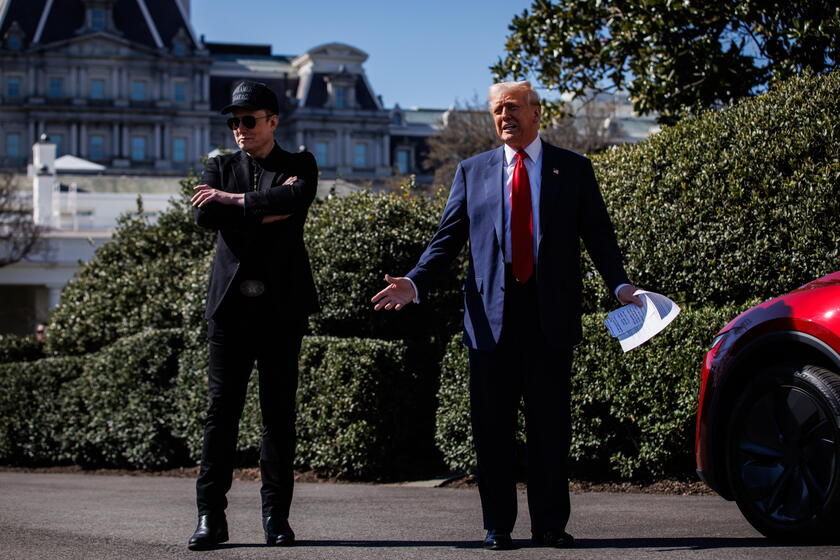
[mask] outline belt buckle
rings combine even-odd
[[[249,298],[262,296],[265,292],[265,286],[264,282],[257,280],[245,280],[239,283],[239,290],[242,295]]]

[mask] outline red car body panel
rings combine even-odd
[[[736,369],[738,361],[752,345],[763,340],[772,342],[783,337],[800,341],[825,357],[825,363],[835,364],[835,372],[840,368],[840,270],[802,286],[786,294],[757,305],[738,316],[719,332],[712,347],[705,356],[702,367],[695,437],[695,459],[698,475],[714,489],[727,498],[726,483],[716,476],[721,465],[714,462],[724,460],[713,453],[714,438],[722,436],[722,418],[728,418],[728,411],[721,410],[721,393],[725,391],[728,375]]]

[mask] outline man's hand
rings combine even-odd
[[[628,284],[622,287],[619,291],[617,295],[618,300],[624,305],[632,303],[638,306],[643,306],[643,302],[639,297],[633,294],[639,289],[637,287]]]
[[[272,215],[264,216],[261,221],[261,224],[268,224],[287,219],[292,214],[288,214],[284,215]]]
[[[200,208],[211,202],[217,202],[221,204],[228,205],[244,206],[244,193],[231,193],[210,187],[209,185],[204,184],[194,187],[195,193],[191,200],[191,204],[196,207]]]
[[[374,310],[379,310],[383,308],[387,310],[395,309],[399,310],[415,299],[416,294],[411,282],[405,277],[399,277],[395,278],[385,274],[385,280],[389,285],[374,296],[370,301],[375,304]]]

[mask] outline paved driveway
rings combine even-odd
[[[292,549],[262,547],[257,482],[235,482],[230,494],[229,519],[232,541],[219,550],[199,553],[187,551],[185,544],[195,525],[193,480],[173,478],[0,472],[0,559],[165,559],[178,558],[241,559],[274,558],[315,559],[532,559],[553,558],[584,559],[636,558],[677,559],[739,559],[840,558],[840,547],[783,547],[765,541],[743,520],[735,506],[717,497],[592,493],[572,495],[573,512],[569,530],[579,540],[579,548],[567,551],[530,547],[525,494],[520,495],[520,522],[513,535],[521,548],[503,552],[484,551],[478,544],[482,535],[478,495],[476,490],[351,484],[297,484],[291,521],[300,545]]]

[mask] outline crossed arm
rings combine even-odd
[[[191,204],[197,208],[204,208],[208,203],[215,202],[227,206],[244,207],[245,193],[232,193],[211,187],[210,185],[203,184],[194,187],[195,193],[191,199]],[[276,222],[288,218],[292,214],[272,214],[261,217],[261,224],[266,224]],[[297,177],[291,177],[283,184],[290,184],[297,181]]]

